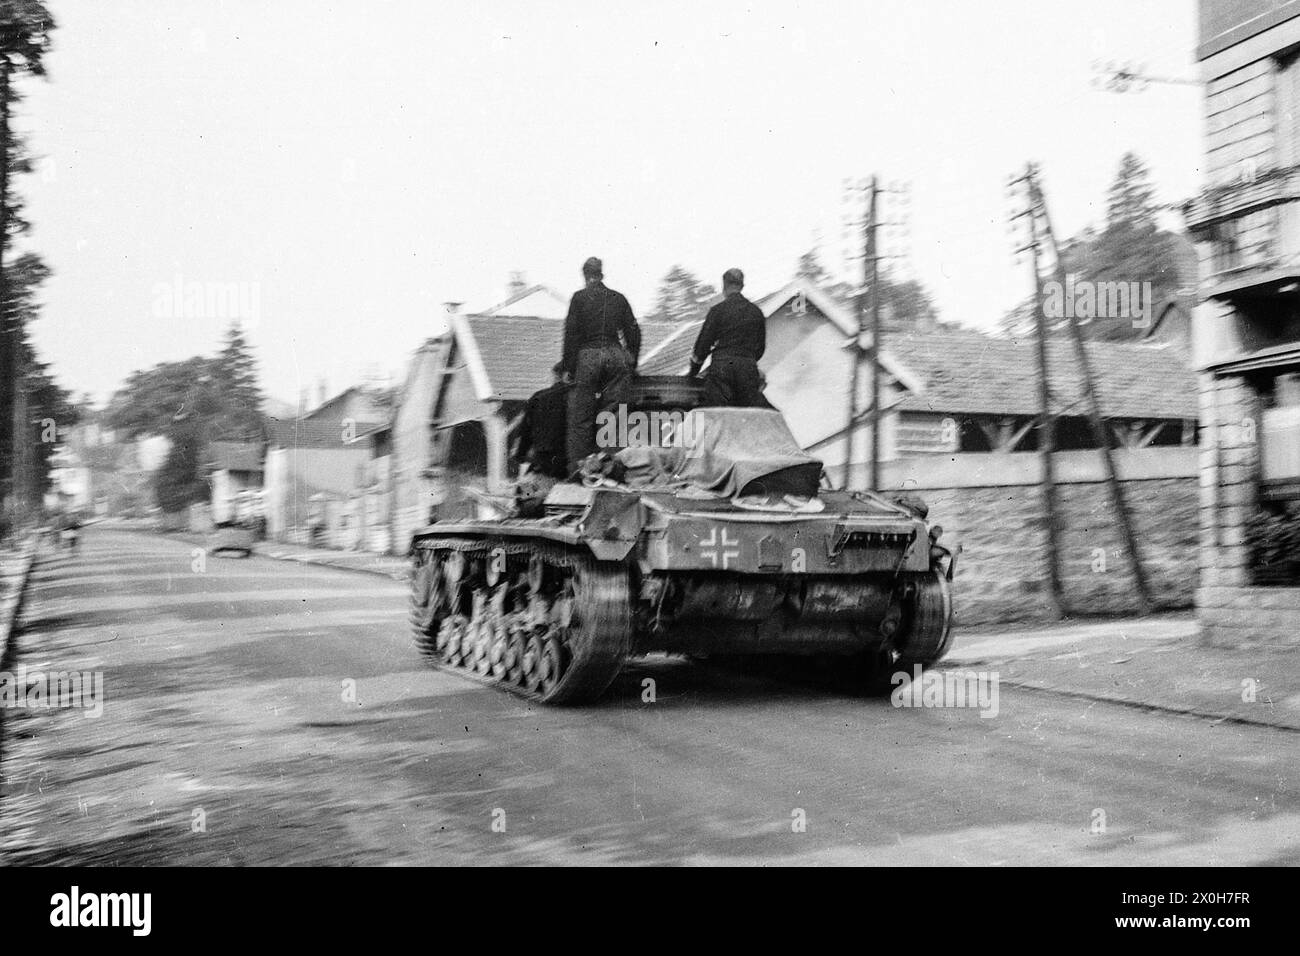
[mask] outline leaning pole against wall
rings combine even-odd
[[[1134,587],[1140,614],[1151,612],[1152,602],[1130,513],[1111,450],[1110,437],[1103,421],[1098,393],[1085,343],[1077,322],[1071,311],[1066,309],[1068,326],[1073,340],[1088,407],[1088,417],[1104,466],[1115,512],[1129,560]],[[1036,239],[1040,236],[1051,253],[1057,280],[1065,287],[1067,279],[1040,184],[1037,168],[1031,165],[1026,173],[1032,214],[1030,218]]]

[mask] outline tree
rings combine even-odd
[[[881,297],[880,304],[882,321],[886,329],[921,332],[932,332],[952,328],[950,324],[943,321],[926,288],[916,279],[895,279],[886,268],[879,268],[877,276]],[[814,248],[801,255],[796,266],[795,277],[815,284],[819,289],[851,309],[868,308],[870,303],[865,296],[865,286],[838,281],[822,266],[818,250]]]
[[[1187,237],[1160,229],[1157,217],[1158,208],[1145,166],[1131,151],[1122,157],[1117,174],[1108,191],[1106,225],[1100,232],[1090,226],[1059,244],[1062,270],[1074,287],[1069,293],[1078,301],[1088,292],[1090,305],[1086,310],[1076,302],[1074,316],[1083,335],[1088,339],[1117,341],[1138,339],[1147,332],[1138,310],[1147,309],[1151,320],[1160,304],[1186,296],[1182,279],[1195,255]],[[1035,334],[1034,305],[1031,298],[1008,312],[999,322],[999,332],[1017,337]],[[1104,289],[1123,282],[1129,307],[1126,314],[1101,314]],[[1053,335],[1069,331],[1064,315],[1048,315],[1048,332]],[[1057,282],[1059,277],[1044,275],[1046,282]],[[1136,289],[1139,293],[1136,302],[1131,293]],[[1049,287],[1044,295],[1053,295]]]
[[[26,351],[22,311],[9,308],[11,271],[9,256],[13,239],[28,228],[21,215],[21,204],[12,187],[15,175],[31,170],[22,142],[11,131],[11,113],[20,96],[14,84],[15,75],[45,76],[44,59],[54,22],[44,4],[35,0],[0,0],[0,446],[11,450],[0,473],[0,494],[11,508],[33,489],[17,487],[28,418],[28,397],[23,390],[28,381],[23,365]]]
[[[205,444],[201,422],[182,420],[168,434],[170,444],[166,458],[154,477],[154,494],[156,503],[166,513],[182,512],[192,504],[206,500],[209,489],[202,473]]]
[[[264,421],[256,361],[237,324],[228,331],[221,351],[214,357],[196,356],[182,361],[161,363],[152,368],[132,373],[109,402],[105,424],[131,438],[149,435],[167,436],[170,447],[166,460],[154,478],[154,493],[159,506],[168,511],[180,510],[207,497],[206,475],[202,472],[209,445],[215,441],[261,441]]]
[[[23,429],[17,441],[2,451],[8,466],[26,478],[26,493],[34,498],[49,488],[53,454],[62,435],[80,419],[80,413],[69,392],[59,386],[50,373],[48,365],[40,360],[27,334],[28,329],[40,312],[36,292],[51,272],[34,253],[24,253],[9,267],[6,282],[9,294],[5,304],[10,326],[17,332],[18,362],[22,375],[20,386]]]
[[[263,433],[264,419],[262,411],[263,398],[258,382],[257,365],[238,323],[234,322],[227,332],[224,346],[213,364],[212,373],[220,394],[221,413],[214,423],[215,433],[226,440],[255,440]]]
[[[1062,251],[1062,259],[1067,273],[1092,283],[1138,283],[1137,288],[1144,290],[1141,305],[1152,311],[1158,304],[1178,295],[1183,284],[1183,267],[1188,241],[1185,237],[1160,229],[1148,172],[1138,156],[1127,152],[1122,159],[1115,179],[1108,191],[1106,228],[1097,235],[1089,230],[1066,243]],[[1079,326],[1087,338],[1119,341],[1144,335],[1144,326],[1134,324],[1134,315],[1083,316]]]
[[[680,322],[702,318],[712,301],[717,298],[718,293],[712,286],[702,282],[690,271],[679,265],[674,265],[661,282],[657,295],[655,309],[648,318],[652,321]]]

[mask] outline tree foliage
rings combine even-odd
[[[30,325],[39,315],[38,290],[51,272],[36,254],[25,253],[4,269],[7,294],[4,304],[6,323],[15,337],[22,371],[22,390],[26,398],[25,421],[27,429],[18,445],[8,442],[0,447],[0,458],[6,471],[13,466],[14,451],[30,456],[34,492],[41,493],[49,489],[53,455],[57,447],[57,439],[80,420],[80,412],[71,394],[56,382],[47,364],[40,360],[28,332]]]
[[[172,511],[207,498],[207,487],[202,469],[209,445],[215,441],[261,441],[264,425],[256,362],[238,324],[229,328],[221,351],[214,357],[197,356],[133,372],[109,402],[105,423],[130,438],[152,435],[167,436],[170,447],[166,460],[155,477],[155,498],[162,509]]]
[[[880,288],[880,308],[883,326],[888,330],[924,332],[942,331],[953,327],[944,321],[924,285],[919,280],[898,278],[886,268],[878,268],[877,280]],[[869,308],[865,284],[854,284],[835,280],[822,264],[817,249],[812,249],[801,255],[796,265],[795,277],[812,283],[852,309]]]
[[[0,494],[10,493],[9,502],[16,502],[46,482],[49,449],[39,449],[29,456],[30,445],[22,430],[26,428],[26,414],[37,400],[50,401],[56,397],[46,389],[41,396],[26,394],[20,403],[18,389],[32,386],[33,369],[25,363],[35,358],[26,334],[26,322],[36,316],[31,300],[12,306],[11,296],[37,285],[46,273],[33,277],[22,273],[40,260],[11,262],[12,240],[28,228],[15,187],[16,177],[32,168],[23,140],[14,133],[10,120],[13,106],[22,98],[16,79],[22,75],[45,76],[44,60],[54,22],[44,4],[36,0],[0,0],[0,200],[0,449],[0,478],[6,479]],[[20,457],[36,465],[31,484],[20,487],[13,480]],[[35,370],[35,384],[43,384],[44,365]]]
[[[655,308],[647,318],[652,321],[681,322],[702,318],[718,295],[717,289],[699,280],[695,274],[679,265],[674,265],[662,280],[657,293]]]
[[[1152,317],[1163,303],[1188,295],[1182,283],[1192,252],[1187,237],[1161,229],[1158,222],[1158,208],[1146,166],[1131,152],[1123,155],[1115,178],[1107,192],[1105,226],[1099,231],[1090,226],[1059,245],[1063,270],[1076,286],[1086,281],[1096,288],[1105,283],[1135,283],[1149,291],[1142,294],[1142,304],[1151,310]],[[1113,341],[1132,340],[1145,334],[1146,326],[1134,323],[1134,315],[1076,315],[1080,330],[1086,338]],[[998,324],[1001,333],[1020,337],[1035,334],[1034,302],[1030,298],[1007,313]],[[1068,324],[1060,317],[1049,317],[1049,335],[1068,332]]]

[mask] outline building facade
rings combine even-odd
[[[1196,598],[1205,639],[1226,645],[1247,641],[1296,643],[1300,634],[1300,3],[1295,0],[1201,0],[1198,58],[1206,95],[1206,181],[1200,194],[1186,204],[1183,211],[1200,257],[1200,287],[1193,325],[1193,357],[1198,370],[1203,433],[1201,445],[1201,585]]]

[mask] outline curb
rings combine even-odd
[[[357,566],[346,564],[336,563],[328,559],[320,559],[310,555],[296,554],[276,554],[264,550],[256,545],[253,553],[258,556],[274,560],[293,562],[306,565],[330,567],[334,569],[381,576],[390,580],[404,583],[409,580],[407,576],[399,576],[391,571],[380,568]]]
[[[1215,724],[1224,723],[1267,728],[1300,734],[1300,727],[1292,724],[1278,723],[1250,717],[1206,710],[1193,707],[1184,707],[1154,702],[1143,702],[1115,695],[1105,695],[1028,682],[1005,680],[999,682],[1003,685],[1060,697],[1104,703],[1139,710],[1179,716],[1187,716],[1210,721]]]
[[[7,594],[0,603],[0,661],[4,661],[8,655],[11,636],[21,611],[31,570],[34,566],[37,550],[35,535],[27,539],[20,552],[20,565],[16,580],[17,586],[13,593]]]
[[[334,562],[328,559],[321,559],[309,554],[273,553],[265,550],[267,542],[259,542],[254,545],[253,554],[267,559],[297,563],[310,566],[327,567],[339,570],[380,576],[392,581],[405,583],[410,579],[406,576],[399,576],[383,568],[366,567]],[[148,532],[141,533],[151,533],[161,537],[203,548],[203,535],[197,533],[164,531]]]

